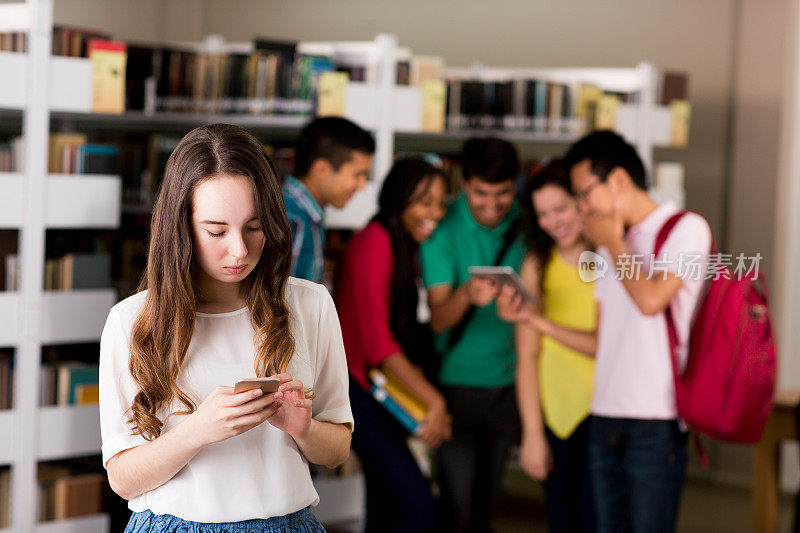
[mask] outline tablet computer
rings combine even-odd
[[[534,302],[538,299],[524,284],[512,267],[504,266],[474,266],[467,269],[470,275],[478,279],[485,279],[490,280],[500,286],[510,286],[527,301]]]

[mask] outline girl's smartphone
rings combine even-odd
[[[234,388],[234,393],[236,394],[259,388],[266,394],[273,393],[277,391],[280,384],[280,380],[276,378],[270,378],[265,377],[261,378],[243,378],[236,381]]]

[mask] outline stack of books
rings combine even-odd
[[[410,391],[388,370],[371,369],[368,374],[369,379],[372,385],[371,390],[372,396],[388,411],[413,435],[417,435],[427,414],[427,405]]]

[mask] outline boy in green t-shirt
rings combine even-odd
[[[421,248],[422,269],[431,311],[431,327],[437,334],[437,343],[443,359],[438,379],[454,419],[452,439],[444,443],[439,450],[439,470],[444,526],[453,531],[488,531],[494,505],[499,494],[509,448],[517,437],[519,424],[514,387],[516,358],[512,325],[498,318],[494,301],[499,289],[487,281],[471,278],[467,270],[473,266],[505,265],[518,271],[526,252],[517,228],[519,207],[515,200],[515,179],[519,169],[517,153],[512,144],[498,138],[473,138],[466,141],[462,151],[463,193],[453,200],[434,234]]]

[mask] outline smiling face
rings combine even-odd
[[[474,176],[465,182],[464,189],[467,201],[473,216],[480,225],[491,228],[498,226],[509,212],[513,204],[515,191],[515,183],[513,179],[495,183],[482,180],[478,177]]]
[[[411,202],[401,213],[401,220],[406,230],[417,243],[421,243],[427,240],[432,234],[440,220],[444,217],[446,209],[445,201],[446,197],[446,186],[443,178],[439,175],[422,180],[418,183],[411,197]]]
[[[576,200],[561,187],[554,185],[546,185],[540,189],[533,192],[532,199],[534,211],[539,225],[555,242],[558,247],[562,248],[571,246],[577,242],[580,237],[582,228],[582,221]]]
[[[362,190],[366,185],[369,177],[372,161],[372,155],[353,150],[350,160],[340,165],[339,169],[335,171],[329,161],[322,159],[316,160],[312,166],[312,172],[320,175],[320,196],[318,200],[323,205],[329,204],[337,208],[344,208],[356,192]]]
[[[265,243],[265,237],[259,221],[253,186],[247,177],[241,176],[219,175],[203,181],[193,190],[191,225],[198,280],[201,287],[211,287],[223,284],[237,284],[248,276],[258,263]]]

